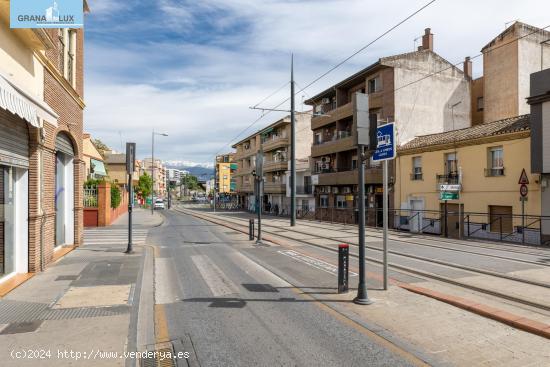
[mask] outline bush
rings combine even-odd
[[[111,187],[111,208],[116,209],[120,205],[121,201],[121,192],[119,187],[115,184],[114,183]]]

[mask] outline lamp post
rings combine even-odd
[[[154,157],[154,153],[155,135],[166,136],[168,136],[168,134],[162,133],[156,133],[153,129],[152,134],[152,155],[151,170],[152,180],[151,201],[151,213],[153,216],[154,212],[154,187],[155,183],[154,168],[155,162]]]

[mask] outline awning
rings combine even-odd
[[[92,159],[90,159],[91,167],[90,173],[92,173],[96,176],[107,176],[106,170],[105,169],[104,162],[98,160]]]
[[[10,112],[19,116],[33,126],[39,128],[41,127],[40,118],[56,125],[57,123],[58,115],[45,103],[40,101],[11,82],[0,73],[0,108],[10,111]]]

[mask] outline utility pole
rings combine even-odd
[[[257,207],[258,227],[258,231],[256,244],[260,245],[262,244],[261,221],[262,208],[263,190],[263,151],[261,147],[260,150],[256,155],[256,168],[254,178],[256,182],[257,188]]]
[[[291,167],[290,183],[291,197],[291,210],[290,225],[295,227],[296,223],[296,159],[295,155],[296,147],[296,138],[295,103],[294,79],[293,58],[293,53],[291,56],[291,124]]]
[[[128,175],[128,193],[129,197],[128,208],[128,240],[127,249],[125,253],[129,254],[133,253],[132,232],[133,200],[133,172],[135,168],[135,159],[136,143],[126,143],[126,168]]]
[[[154,168],[155,164],[154,153],[155,135],[165,136],[169,136],[167,134],[163,133],[155,133],[154,129],[153,128],[152,135],[152,157],[151,168],[152,180],[151,201],[151,213],[153,216],[154,212],[154,189],[155,183]]]
[[[383,286],[384,290],[388,290],[388,203],[389,199],[388,182],[388,160],[384,160],[383,165]]]

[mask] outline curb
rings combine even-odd
[[[402,288],[411,292],[425,296],[454,306],[479,315],[508,325],[513,327],[545,338],[550,339],[550,324],[546,324],[527,318],[522,317],[508,312],[463,298],[442,293],[410,284],[392,280],[393,283]],[[248,233],[237,225],[230,225],[226,222],[212,219],[205,215],[199,215],[195,213],[190,213],[187,209],[178,210],[178,211],[233,229],[246,234]],[[278,239],[270,235],[264,235],[263,238],[270,242],[285,246],[285,242]]]

